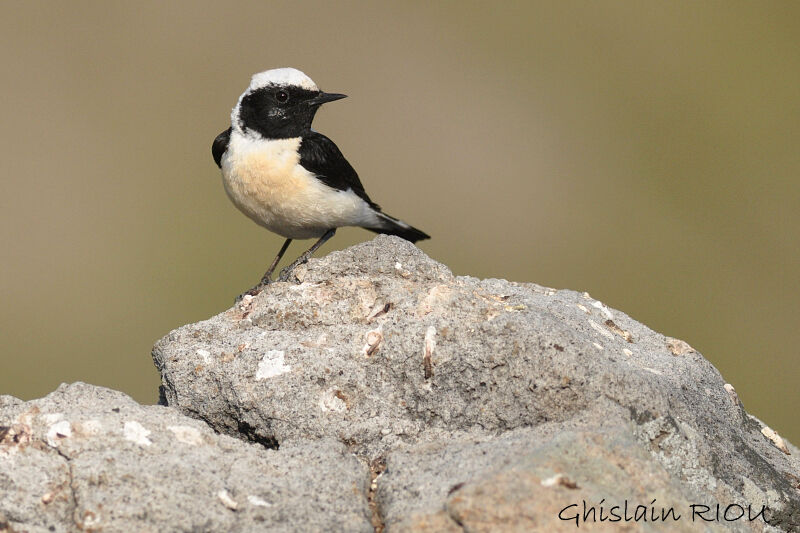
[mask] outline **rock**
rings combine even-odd
[[[348,454],[343,445],[326,438],[308,442],[297,440],[274,451],[215,433],[204,423],[162,406],[142,407],[122,393],[79,383],[63,386],[43,399],[24,403],[10,397],[0,397],[0,531],[93,531],[116,532],[145,531],[328,531],[372,531],[366,496],[370,477],[367,464]]]
[[[454,531],[532,531],[573,530],[586,526],[592,531],[619,531],[620,524],[613,522],[600,523],[600,507],[604,508],[604,517],[612,519],[611,508],[616,505],[615,513],[623,518],[625,502],[629,504],[628,516],[632,517],[646,509],[648,523],[638,521],[639,529],[647,531],[697,531],[699,518],[692,522],[691,504],[715,504],[720,501],[757,507],[753,514],[766,502],[764,498],[747,501],[724,486],[714,489],[713,498],[673,475],[642,446],[633,427],[597,427],[591,430],[567,429],[560,424],[544,427],[515,429],[497,437],[465,439],[425,445],[417,448],[388,452],[386,471],[379,480],[376,499],[381,502],[387,530],[404,532],[441,531],[449,527]],[[594,510],[595,519],[583,520],[584,503]],[[750,531],[747,523],[726,524],[735,531]],[[657,520],[651,521],[651,508],[656,509]]]
[[[683,517],[673,528],[692,529],[690,505],[768,507],[766,515],[773,527],[791,532],[800,529],[800,466],[797,449],[787,444],[787,455],[761,433],[762,424],[747,414],[714,367],[686,343],[662,335],[584,294],[529,284],[456,276],[412,245],[395,237],[378,236],[372,241],[311,261],[296,271],[297,283],[275,283],[256,296],[209,320],[179,328],[157,343],[152,356],[162,375],[164,401],[190,416],[201,419],[218,431],[284,450],[298,442],[336,440],[372,463],[385,461],[386,469],[373,483],[373,507],[387,530],[528,530],[539,527],[575,528],[576,523],[558,519],[560,509],[586,501],[588,506],[640,505],[675,508]],[[743,530],[761,522],[718,520],[708,525]]]
[[[584,294],[504,281],[457,277],[404,240],[383,236],[312,262],[296,271],[297,283],[278,283],[214,318],[173,331],[156,345],[153,357],[162,374],[162,406],[140,406],[121,393],[83,384],[64,385],[44,399],[27,402],[0,396],[0,532],[23,531],[516,531],[592,529],[782,531],[800,531],[800,451],[744,410],[734,390],[700,354],[683,341],[663,336]]]

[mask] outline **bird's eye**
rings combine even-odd
[[[289,95],[286,91],[280,90],[275,93],[275,99],[280,103],[284,103],[288,101],[289,99]]]

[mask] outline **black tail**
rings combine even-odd
[[[422,231],[415,228],[400,220],[381,212],[377,212],[381,222],[381,227],[366,227],[364,228],[374,232],[398,236],[413,243],[421,240],[428,239],[431,237]]]

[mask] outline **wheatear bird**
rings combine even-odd
[[[293,239],[320,238],[315,244],[290,265],[282,270],[279,279],[285,282],[293,269],[304,262],[342,226],[358,226],[375,232],[396,235],[412,242],[429,238],[428,234],[384,213],[367,195],[356,172],[333,142],[327,137],[312,130],[311,125],[316,112],[322,104],[344,98],[343,94],[324,93],[306,74],[292,68],[279,68],[253,75],[249,87],[240,97],[231,114],[231,127],[217,136],[212,145],[213,159],[221,169],[225,191],[235,206],[256,223],[287,239],[258,285],[247,293],[254,294],[271,282],[272,273]]]

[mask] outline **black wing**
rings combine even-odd
[[[230,127],[217,136],[213,142],[212,147],[212,154],[215,162],[221,169],[221,159],[228,147],[230,139],[231,129]]]
[[[300,157],[300,164],[306,169],[314,174],[327,185],[338,190],[352,189],[356,194],[376,210],[380,210],[379,206],[371,201],[364,189],[356,172],[343,155],[333,141],[319,133],[311,131],[303,136],[299,149]]]

